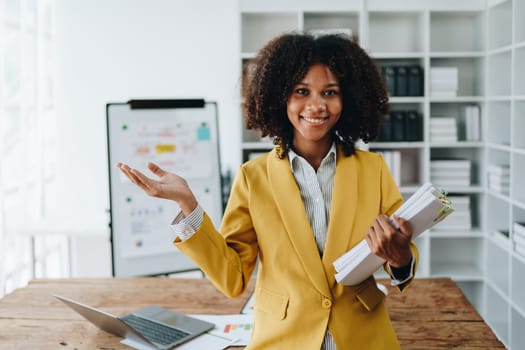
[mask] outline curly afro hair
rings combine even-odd
[[[354,142],[359,139],[368,142],[377,136],[380,122],[389,111],[388,96],[383,79],[375,63],[359,45],[356,39],[342,34],[325,35],[317,37],[307,34],[293,32],[283,34],[273,39],[259,51],[256,57],[243,66],[242,107],[247,128],[260,131],[261,136],[269,136],[278,147],[278,156],[284,159],[293,143],[293,127],[287,116],[286,110],[287,100],[293,91],[293,87],[302,80],[311,66],[318,63],[326,65],[336,77],[340,85],[343,109],[339,120],[332,130],[334,141],[341,145],[346,156],[350,156],[355,153]]]

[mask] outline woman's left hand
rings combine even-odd
[[[381,214],[376,218],[366,234],[366,240],[372,252],[376,255],[386,260],[392,267],[397,268],[405,266],[409,264],[412,257],[412,253],[410,249],[410,243],[412,236],[412,231],[408,222],[402,218],[394,217],[394,220],[400,229],[396,229],[390,224],[388,216]]]

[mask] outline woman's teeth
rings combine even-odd
[[[325,122],[326,120],[326,118],[313,118],[303,117],[304,120],[310,123],[317,124],[321,124]]]

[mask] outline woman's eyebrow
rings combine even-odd
[[[333,86],[338,87],[339,85],[339,83],[335,82],[331,83],[330,83],[323,85],[326,87],[335,87]],[[299,82],[294,85],[301,85],[310,86],[311,84],[304,82]]]

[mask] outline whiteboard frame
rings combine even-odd
[[[155,276],[199,270],[193,262],[172,245],[173,252],[163,253],[156,255],[148,255],[129,258],[122,257],[122,239],[123,234],[118,232],[120,225],[115,216],[117,203],[114,192],[117,182],[116,175],[120,170],[116,171],[115,163],[124,159],[116,159],[117,155],[113,154],[111,143],[113,138],[110,121],[113,106],[128,106],[131,114],[135,110],[160,110],[183,109],[210,108],[214,110],[213,120],[215,132],[213,146],[216,150],[216,168],[212,174],[217,185],[216,191],[220,194],[220,198],[215,198],[219,207],[217,213],[210,213],[204,208],[210,215],[220,220],[223,210],[223,189],[219,144],[219,137],[218,112],[217,103],[200,99],[192,99],[190,100],[133,100],[126,102],[106,103],[106,112],[107,151],[108,159],[110,218],[110,235],[112,270],[112,276],[117,277]],[[144,200],[166,201],[162,199],[148,197],[145,193],[142,193]],[[163,202],[174,206],[178,208],[175,202]],[[173,244],[168,240],[167,245]],[[177,212],[174,211],[173,218]]]

